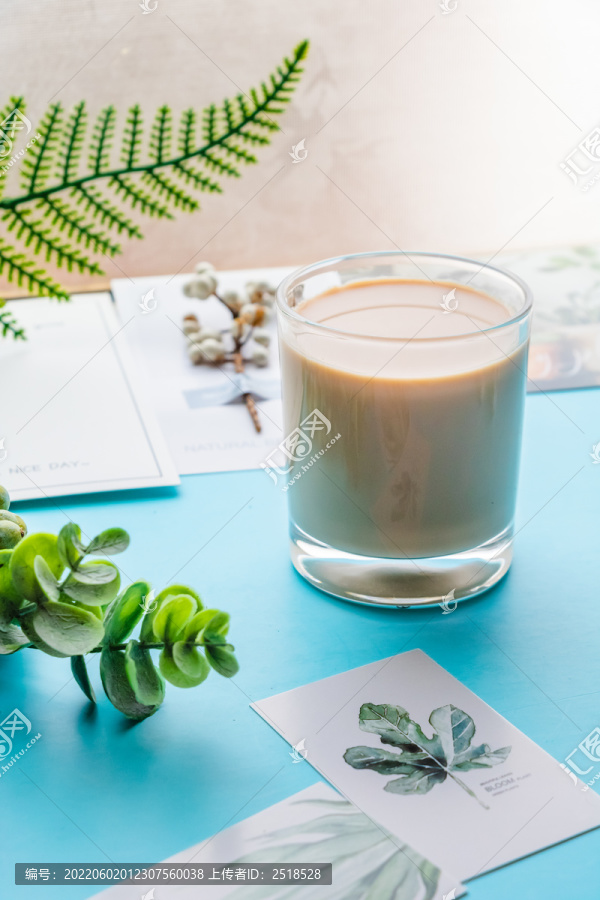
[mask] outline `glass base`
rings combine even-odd
[[[475,596],[491,588],[508,572],[512,559],[513,530],[511,526],[499,535],[476,548],[445,556],[413,559],[368,557],[342,551],[315,540],[291,523],[290,541],[292,562],[299,574],[317,588],[335,597],[362,604],[399,608],[441,605],[444,613],[453,612],[458,602]]]

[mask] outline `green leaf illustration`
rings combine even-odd
[[[117,112],[112,104],[100,111],[91,125],[84,100],[67,111],[59,101],[51,104],[43,115],[18,164],[22,194],[3,196],[9,166],[0,164],[0,216],[7,234],[0,238],[0,275],[31,293],[68,301],[69,293],[28,256],[41,254],[58,267],[93,274],[102,274],[102,268],[80,248],[110,256],[122,251],[109,232],[140,238],[140,229],[121,208],[128,207],[150,217],[173,219],[173,210],[196,211],[200,202],[191,192],[222,192],[221,178],[241,176],[241,166],[258,162],[252,149],[270,144],[270,135],[280,128],[273,119],[283,113],[303,71],[302,63],[308,52],[308,41],[301,41],[260,87],[197,112],[191,108],[182,112],[174,132],[173,111],[166,105],[159,107],[148,130],[138,103],[128,109],[120,145],[116,146]],[[0,311],[0,333],[23,339],[24,334],[7,311]],[[24,116],[25,104],[23,97],[11,97],[0,113],[4,122],[15,110]],[[15,148],[20,136],[1,134],[0,138]]]
[[[333,884],[326,889],[329,900],[375,900],[391,898],[395,900],[430,900],[438,894],[441,871],[408,845],[401,842],[345,800],[302,800],[298,805],[313,808],[315,812],[307,822],[283,828],[255,839],[258,845],[245,856],[234,860],[233,864],[266,862],[285,865],[305,865],[316,859],[332,861],[334,874]],[[302,900],[306,895],[306,886],[270,887],[269,896],[275,900]],[[248,885],[234,892],[233,896],[242,900],[262,900],[265,895],[264,887]]]
[[[355,769],[369,769],[380,774],[401,776],[385,783],[384,791],[400,794],[426,794],[449,777],[485,808],[489,809],[455,773],[476,769],[487,768],[504,763],[512,747],[504,747],[493,752],[487,744],[471,746],[476,730],[474,721],[467,713],[450,704],[433,710],[428,721],[434,730],[431,738],[426,736],[419,725],[411,719],[408,712],[401,706],[362,704],[359,715],[359,726],[361,730],[378,735],[382,743],[395,746],[395,752],[364,746],[352,747],[345,751],[344,760]]]

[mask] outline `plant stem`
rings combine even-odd
[[[489,810],[490,807],[483,802],[463,781],[456,776],[450,771],[446,770],[448,775],[461,787],[481,805],[484,809]]]
[[[234,351],[231,358],[234,364],[236,373],[240,374],[244,372],[244,361],[242,356],[241,349],[245,342],[239,337],[234,337]],[[254,425],[256,431],[260,433],[262,429],[254,399],[250,392],[246,392],[242,395]],[[235,320],[237,317],[235,313],[218,293],[214,290],[213,294],[225,307],[230,313]]]
[[[234,319],[236,316],[234,312],[217,292],[218,291],[214,291],[214,295],[225,307],[230,313]]]
[[[262,429],[254,399],[250,392],[244,392],[243,397],[252,420],[256,431],[260,433]],[[244,369],[243,359],[240,349],[236,349],[234,353],[234,361],[235,371],[239,374],[243,373]]]
[[[100,653],[103,649],[118,650],[124,650],[127,648],[128,642],[127,642],[116,645],[111,645],[107,648],[100,645],[87,652],[91,653]],[[152,643],[139,641],[139,646],[143,649],[164,649],[165,645],[163,642],[156,642]]]

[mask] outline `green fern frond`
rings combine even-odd
[[[264,146],[269,144],[269,139],[262,135],[256,133],[249,129],[243,128],[238,133],[239,137],[251,144]]]
[[[216,140],[217,112],[215,104],[212,104],[203,111],[203,125],[202,130],[204,139],[208,145],[212,145]]]
[[[168,158],[171,146],[172,128],[172,114],[169,106],[163,105],[157,112],[154,122],[152,126],[150,141],[150,154],[156,163],[161,163]]]
[[[22,167],[22,187],[31,194],[35,194],[46,182],[54,163],[54,156],[56,148],[62,133],[63,115],[62,105],[58,102],[49,107],[38,128],[41,137],[29,150],[23,158]]]
[[[41,268],[37,268],[34,262],[27,259],[24,253],[17,251],[0,237],[0,275],[4,275],[10,283],[15,283],[20,287],[25,286],[30,293],[53,297],[60,300],[69,300],[69,293],[56,282]]]
[[[123,175],[115,175],[108,185],[114,187],[117,195],[121,195],[129,202],[134,210],[139,206],[140,211],[150,216],[173,218],[166,206],[153,199],[152,195],[137,185],[129,178]]]
[[[196,142],[196,129],[197,115],[194,109],[191,108],[186,110],[182,113],[179,131],[178,147],[181,154],[187,156],[193,152]]]
[[[81,101],[74,108],[65,127],[61,143],[61,149],[59,155],[59,175],[64,181],[68,181],[75,177],[81,155],[87,123],[87,112],[85,108],[85,101]]]
[[[0,130],[11,113],[17,110],[23,115],[25,115],[26,107],[24,97],[19,95],[12,95],[4,107],[0,108]]]
[[[271,133],[279,128],[273,117],[283,112],[301,75],[309,44],[304,40],[260,87],[207,107],[199,114],[191,108],[182,112],[177,129],[176,151],[173,147],[173,123],[170,107],[160,106],[145,136],[141,107],[136,104],[128,109],[117,161],[111,161],[117,116],[114,106],[108,106],[98,113],[88,138],[87,111],[83,100],[66,115],[60,102],[51,104],[36,130],[36,141],[29,143],[20,162],[22,195],[2,196],[4,175],[0,158],[0,218],[6,231],[23,244],[20,250],[0,237],[0,275],[34,293],[66,299],[69,294],[26,255],[41,255],[60,266],[100,275],[100,266],[67,240],[96,252],[114,256],[121,248],[106,232],[124,233],[129,237],[142,237],[140,227],[121,209],[124,202],[140,214],[173,219],[170,207],[193,212],[200,204],[188,191],[221,192],[222,177],[240,177],[240,166],[255,163],[254,147],[269,145]],[[12,97],[4,109],[4,117],[24,106],[22,98]],[[20,329],[7,326],[5,333],[14,333]],[[39,218],[33,217],[33,207],[39,212]],[[81,163],[85,152],[88,166]],[[104,192],[97,189],[104,182]]]
[[[90,147],[89,164],[90,169],[95,175],[99,175],[102,171],[108,168],[109,162],[109,155],[114,136],[116,116],[116,109],[111,105],[101,111],[95,123]]]
[[[5,310],[6,311],[0,311],[0,332],[2,337],[6,337],[10,334],[15,340],[20,339],[24,340],[26,336],[24,329],[19,327],[11,313]],[[6,301],[0,300],[0,310]]]
[[[127,172],[134,169],[139,159],[142,140],[142,119],[141,108],[136,104],[129,109],[123,136],[123,140],[121,154],[121,160],[125,164]]]
[[[130,237],[142,239],[143,235],[138,226],[134,223],[93,188],[88,186],[78,185],[73,188],[71,193],[76,203],[84,206],[85,211],[90,213],[93,219],[99,219],[100,223],[111,229],[116,229],[119,234],[123,231]]]
[[[238,169],[215,154],[214,152],[204,152],[203,160],[208,169],[219,172],[220,174],[232,177],[240,177],[240,173]]]
[[[250,164],[257,162],[257,159],[255,155],[248,152],[238,144],[227,141],[224,141],[222,146],[226,153],[233,156],[242,162]]]
[[[193,211],[199,208],[199,202],[171,181],[165,176],[155,172],[151,171],[142,176],[143,181],[159,196],[171,201],[176,208],[179,207],[186,211]]]
[[[57,240],[53,235],[51,227],[43,228],[43,220],[30,220],[31,209],[11,209],[5,211],[1,219],[7,222],[8,233],[14,231],[17,238],[21,240],[26,248],[31,247],[35,256],[45,251],[45,258],[47,262],[54,261],[58,268],[66,267],[70,272],[75,267],[80,273],[97,274],[103,273],[97,264],[69,245]]]
[[[280,129],[276,122],[273,121],[266,116],[256,115],[253,119],[253,124],[270,131],[276,131]]]
[[[212,192],[222,193],[222,189],[218,182],[181,163],[175,163],[173,166],[174,173],[183,179],[186,184],[192,184],[197,189]]]
[[[10,115],[15,110],[19,110],[24,116],[25,112],[25,102],[23,96],[11,96],[9,100],[4,107],[0,109],[0,146],[2,154],[2,158],[0,158],[0,196],[3,194],[7,175],[10,169],[8,165],[11,158],[12,144],[11,138],[6,144],[2,139],[3,132],[2,127]]]
[[[51,224],[56,226],[59,233],[66,231],[68,237],[73,239],[78,243],[83,243],[86,248],[90,247],[96,252],[101,252],[108,255],[114,255],[122,252],[119,244],[113,241],[103,232],[96,230],[86,223],[85,217],[79,214],[66,203],[57,198],[48,197],[39,200],[36,206],[44,210],[44,215],[49,219]]]
[[[246,121],[251,114],[251,108],[248,103],[248,99],[242,94],[239,94],[235,99],[239,109],[241,120]]]
[[[235,131],[239,124],[239,118],[234,113],[234,108],[232,103],[229,99],[225,99],[222,107],[227,129],[231,132]]]

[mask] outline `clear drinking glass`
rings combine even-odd
[[[284,438],[279,450],[289,507],[291,558],[301,576],[327,593],[356,602],[399,607],[446,603],[471,597],[493,586],[507,571],[511,563],[532,299],[527,285],[511,274],[470,260],[436,254],[387,252],[357,254],[319,262],[295,272],[279,285],[277,299],[283,384]],[[335,310],[310,321],[320,296],[333,290]],[[371,298],[356,319],[357,295]],[[404,289],[397,316],[394,295]],[[381,316],[393,316],[381,335]]]

